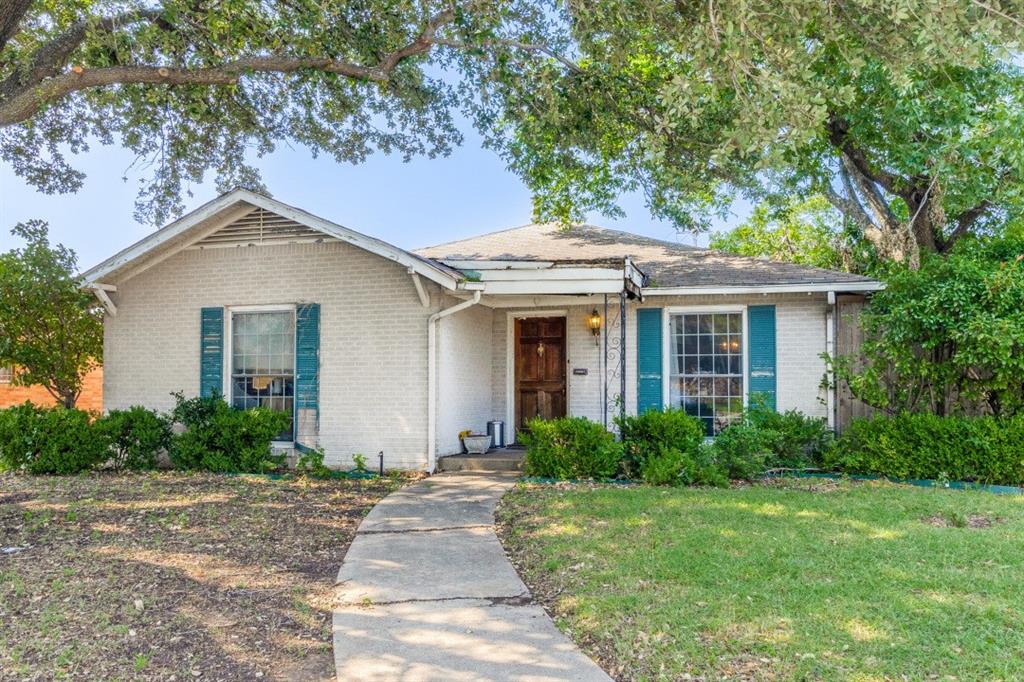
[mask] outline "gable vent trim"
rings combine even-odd
[[[295,221],[262,208],[256,208],[247,214],[190,246],[189,250],[201,250],[213,248],[230,248],[234,247],[326,242],[339,240],[318,230],[312,229]]]

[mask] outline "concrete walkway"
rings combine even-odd
[[[337,605],[333,614],[335,659],[339,681],[350,682],[509,680],[520,682],[569,680],[609,682],[610,678],[558,631],[541,607],[530,603],[528,591],[505,556],[494,530],[493,510],[501,497],[514,484],[515,475],[471,473],[440,474],[384,498],[363,521],[340,569]]]

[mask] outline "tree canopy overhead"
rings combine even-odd
[[[462,138],[452,118],[457,98],[454,85],[428,57],[441,43],[460,50],[487,25],[491,41],[506,32],[521,34],[525,25],[543,28],[548,23],[527,0],[499,3],[390,0],[50,0],[6,0],[0,6],[0,155],[24,179],[46,193],[78,191],[84,179],[69,157],[87,149],[90,142],[117,143],[135,153],[147,170],[136,212],[141,219],[161,222],[182,211],[181,194],[211,171],[221,190],[240,185],[261,189],[258,173],[246,156],[266,154],[282,143],[297,143],[345,162],[359,163],[374,151],[433,156],[447,154]],[[547,37],[541,45],[502,41],[502,50],[544,53],[559,40]]]
[[[94,141],[122,144],[153,166],[140,195],[140,216],[158,221],[181,211],[181,192],[211,171],[222,188],[238,184],[259,188],[258,172],[246,162],[247,152],[267,153],[280,143],[296,142],[342,161],[359,162],[376,149],[410,156],[446,154],[461,139],[452,116],[462,108],[536,194],[539,217],[569,220],[595,208],[615,215],[621,192],[643,190],[654,213],[699,230],[740,191],[757,200],[823,193],[886,257],[916,262],[919,251],[945,251],[959,238],[1019,212],[1024,146],[1024,76],[1009,55],[1022,43],[1024,11],[1017,0],[713,0],[706,2],[583,0],[532,2],[525,0],[283,0],[8,0],[0,10],[0,154],[25,180],[46,191],[75,191],[83,180],[67,159]]]
[[[643,189],[654,212],[699,230],[740,191],[755,199],[777,200],[793,195],[824,194],[887,258],[917,262],[919,251],[945,251],[960,237],[1019,210],[1024,156],[1024,75],[1008,56],[1022,38],[1021,4],[973,0],[860,0],[856,2],[717,0],[702,3],[594,0],[572,3],[573,34],[580,49],[577,72],[539,64],[518,76],[526,87],[508,88],[509,78],[496,79],[491,86],[517,124],[502,140],[514,166],[541,196],[541,206],[555,215],[570,216],[581,206],[614,210],[614,197],[622,191]]]

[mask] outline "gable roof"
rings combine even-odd
[[[621,231],[588,225],[577,225],[566,228],[550,224],[532,224],[420,249],[415,253],[444,262],[483,260],[519,261],[576,261],[588,259],[629,257],[649,277],[645,291],[655,294],[657,289],[738,288],[804,287],[815,289],[836,285],[835,289],[868,290],[881,288],[879,283],[867,277],[808,266],[734,255],[718,251],[679,244]]]
[[[455,289],[465,277],[459,270],[399,248],[381,240],[352,230],[266,196],[244,189],[235,189],[203,205],[125,249],[82,274],[86,287],[100,284],[106,279],[116,279],[136,274],[187,248],[198,247],[208,248],[218,246],[218,239],[212,238],[226,229],[230,237],[228,245],[243,243],[275,243],[316,239],[313,235],[322,235],[324,239],[343,241],[405,266],[410,270],[449,289]],[[275,231],[272,238],[262,229],[266,222],[273,222]]]

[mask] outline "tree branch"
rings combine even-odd
[[[904,178],[886,171],[874,168],[862,150],[855,146],[849,136],[849,126],[848,122],[834,114],[830,114],[827,126],[830,142],[835,147],[847,158],[859,174],[879,185],[889,193],[902,197],[906,190]]]
[[[575,73],[582,74],[583,70],[579,65],[544,45],[511,40],[490,40],[475,44],[469,44],[453,40],[437,40],[434,44],[458,49],[479,48],[490,49],[498,47],[506,47],[524,51],[544,54],[556,60]]]
[[[307,70],[314,70],[342,75],[357,80],[386,82],[396,67],[404,60],[427,53],[437,43],[435,36],[438,29],[454,19],[454,11],[446,10],[431,17],[419,35],[403,47],[383,56],[378,65],[368,66],[322,57],[300,57],[288,55],[274,55],[242,58],[212,67],[196,68],[132,65],[87,69],[74,69],[70,72],[24,85],[11,95],[0,99],[0,127],[13,125],[31,118],[42,106],[75,92],[91,88],[117,84],[218,85],[232,85],[248,73],[272,73],[287,74]],[[66,52],[66,41],[71,42],[70,31],[41,49],[56,54]]]
[[[20,23],[26,13],[31,6],[33,0],[4,0],[0,5],[0,50],[4,47],[8,41],[20,31]]]
[[[823,190],[823,193],[830,203],[845,216],[861,227],[862,232],[866,233],[870,230],[877,229],[859,202],[855,197],[845,197],[835,190],[830,184],[826,184]]]
[[[844,153],[841,156],[841,161],[848,178],[852,180],[873,215],[878,226],[884,230],[894,230],[899,228],[899,221],[893,212],[889,204],[872,179],[864,175],[854,161]]]
[[[956,226],[949,236],[942,239],[940,245],[942,251],[946,250],[954,244],[962,237],[969,232],[976,221],[983,216],[991,209],[993,205],[987,198],[975,206],[961,213],[957,221]]]
[[[8,76],[0,86],[0,98],[5,99],[15,96],[23,88],[39,84],[46,78],[58,75],[69,57],[82,43],[88,35],[90,30],[108,32],[120,26],[137,22],[156,20],[162,16],[162,10],[145,10],[128,12],[110,17],[98,19],[92,17],[76,22],[63,33],[55,37],[35,51],[31,64],[24,70],[17,70]]]

